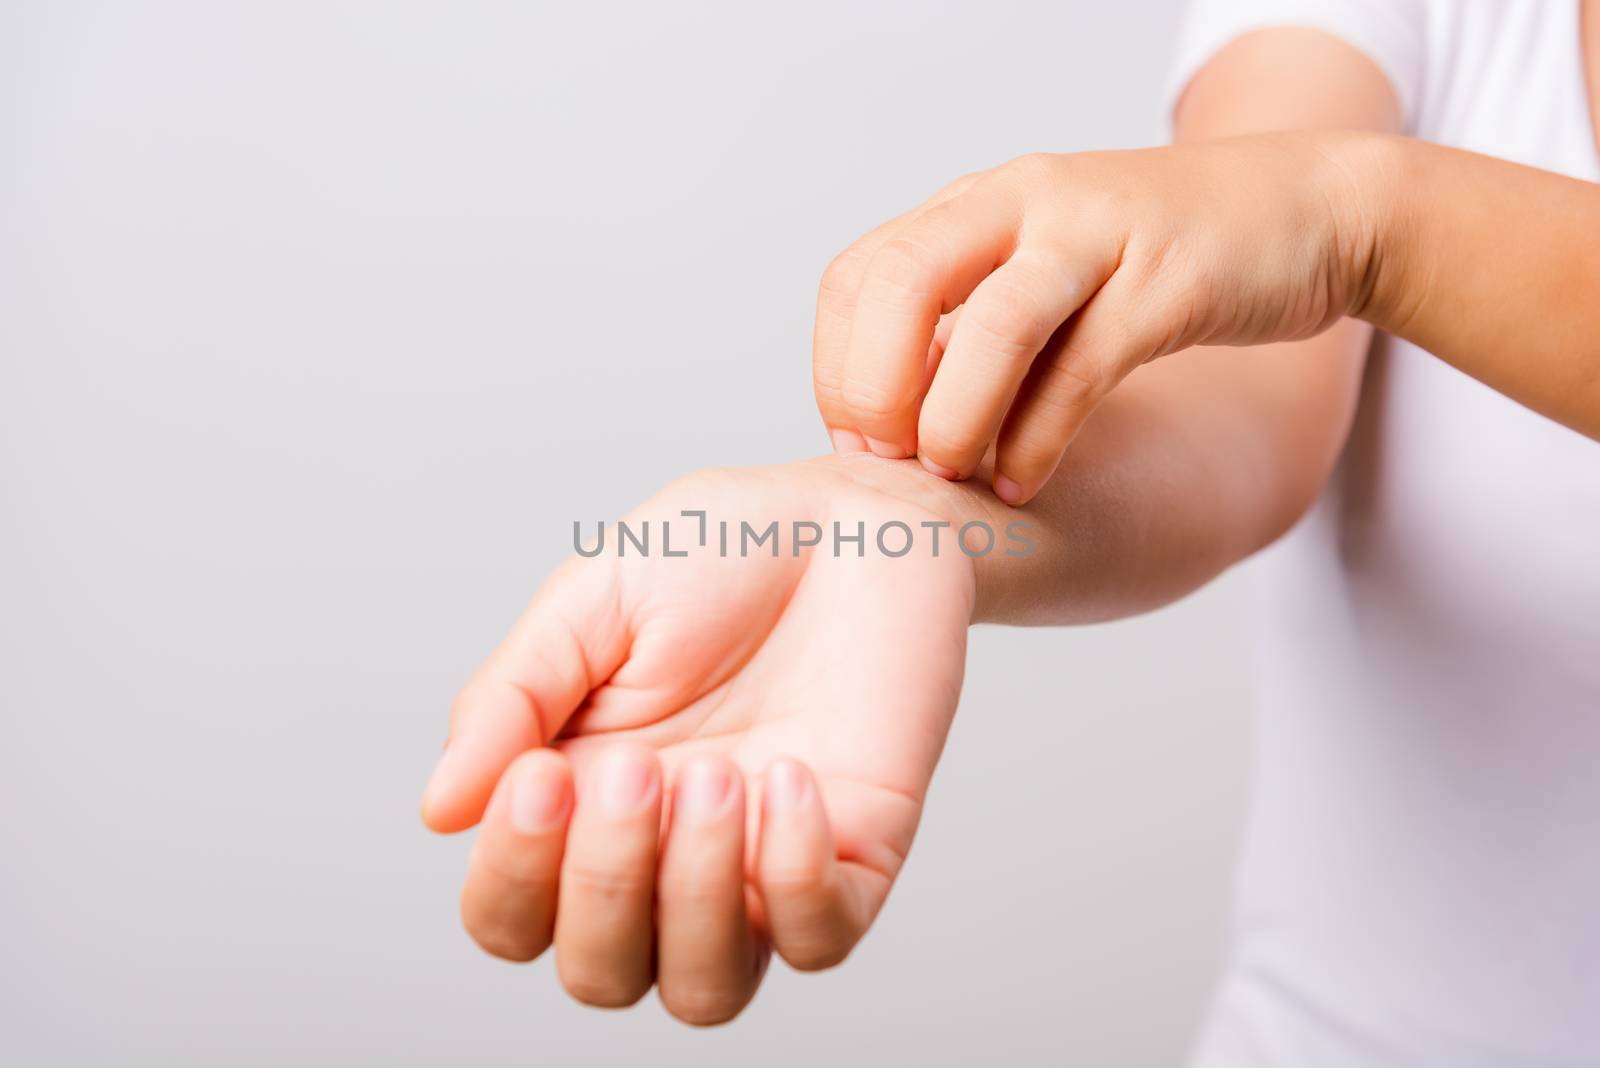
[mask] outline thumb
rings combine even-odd
[[[520,753],[547,744],[592,690],[612,674],[626,656],[628,639],[615,596],[616,570],[606,558],[570,560],[550,578],[498,648],[461,690],[452,705],[449,734],[444,752],[423,794],[422,820],[431,829],[445,834],[473,826],[480,818],[502,773]]]

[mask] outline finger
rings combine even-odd
[[[618,743],[597,757],[581,781],[575,813],[572,817],[561,874],[555,937],[557,970],[566,989],[581,1003],[616,1008],[634,1003],[649,990],[652,980],[652,912],[661,804],[661,772],[654,752],[630,743]]]
[[[680,770],[673,794],[669,828],[657,879],[657,981],[662,1002],[671,1014],[693,1025],[713,1025],[734,1018],[755,993],[760,963],[745,904],[744,843],[745,801],[742,777],[731,762],[720,756],[704,756],[690,761]]]
[[[481,816],[495,784],[517,754],[547,743],[588,693],[619,666],[627,650],[627,630],[617,615],[613,584],[615,574],[608,561],[575,559],[562,566],[547,582],[497,650],[457,695],[452,707],[450,735],[443,754],[425,790],[422,805],[423,820],[433,831],[454,832],[472,826]]]
[[[1016,507],[1032,499],[1050,478],[1084,421],[1107,393],[1133,369],[1168,350],[1173,339],[1170,329],[1175,317],[1145,285],[1120,269],[1067,325],[1050,340],[1008,414],[997,441],[994,487],[997,497]]]
[[[856,298],[867,265],[878,248],[931,208],[959,195],[982,176],[971,174],[959,178],[914,209],[885,223],[854,243],[829,264],[820,282],[813,338],[813,385],[819,410],[837,451],[866,451],[866,444],[858,432],[848,426],[841,391],[844,358],[849,339]]]
[[[1000,183],[978,183],[960,196],[932,208],[877,249],[867,266],[859,288],[839,388],[846,426],[858,430],[876,454],[901,458],[916,453],[916,416],[926,358],[939,317],[963,303],[976,286],[1014,251],[1020,220],[1019,200]]]
[[[934,379],[952,335],[961,315],[962,309],[958,308],[941,317],[935,330],[933,339],[929,349],[923,379],[922,393],[924,398]]]
[[[857,866],[840,863],[822,801],[810,771],[800,762],[785,758],[774,763],[764,776],[761,836],[757,861],[757,880],[774,949],[792,966],[801,970],[818,970],[840,964],[863,934],[887,888],[885,879]]]
[[[1115,267],[1116,247],[1109,242],[1098,248],[1086,240],[1076,250],[1025,245],[978,285],[965,304],[922,405],[917,426],[918,448],[925,467],[945,478],[966,478],[975,470],[998,433],[1007,410],[1034,361],[1055,330],[1096,291]]]
[[[472,852],[461,900],[461,915],[467,931],[488,953],[511,961],[530,961],[550,945],[556,911],[558,880],[572,799],[571,775],[566,760],[554,750],[540,749],[523,754],[508,768],[494,794]]]

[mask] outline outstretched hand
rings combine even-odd
[[[958,698],[974,595],[973,567],[946,528],[937,556],[924,523],[942,520],[920,504],[854,479],[835,461],[698,475],[673,484],[627,519],[632,530],[651,526],[649,557],[629,543],[622,558],[612,529],[599,555],[563,564],[453,704],[447,748],[423,798],[423,820],[434,830],[453,833],[482,821],[462,895],[463,922],[485,950],[510,960],[531,960],[554,943],[560,979],[577,999],[604,1007],[632,1004],[656,984],[668,1011],[691,1023],[716,1023],[735,1016],[755,993],[772,948],[800,970],[831,966],[844,958],[876,916],[907,854]],[[910,551],[897,557],[881,553],[873,534],[892,521],[915,533]],[[741,557],[740,521],[760,531],[776,519],[781,537],[775,556],[767,543]],[[794,552],[792,522],[816,522],[822,543]],[[833,543],[833,523],[849,536],[862,524],[866,543]],[[728,555],[719,552],[719,521],[732,526]],[[894,527],[889,549],[906,540]],[[675,555],[663,555],[665,528]]]

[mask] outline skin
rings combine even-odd
[[[425,824],[445,834],[479,826],[460,905],[467,931],[494,956],[529,961],[553,946],[560,979],[577,1000],[602,1007],[633,1004],[654,985],[669,1012],[694,1025],[727,1021],[751,999],[773,951],[801,970],[843,961],[882,906],[909,848],[960,690],[967,627],[974,621],[1071,624],[1145,611],[1182,595],[1284,532],[1316,497],[1348,433],[1371,326],[1334,313],[1348,301],[1376,309],[1380,271],[1344,272],[1338,256],[1252,247],[1250,254],[1322,280],[1287,300],[1264,284],[1248,293],[1253,339],[1326,327],[1312,337],[1243,349],[1207,347],[1138,368],[1097,407],[1059,463],[1041,447],[1039,469],[1056,468],[1022,511],[983,489],[997,454],[965,443],[960,457],[980,479],[947,481],[918,462],[859,451],[819,375],[818,393],[844,454],[768,469],[706,471],[670,485],[630,517],[672,524],[675,547],[698,540],[685,508],[733,519],[862,523],[1029,522],[1030,556],[932,554],[925,539],[903,559],[812,552],[726,559],[714,555],[573,558],[558,570],[453,703],[448,745],[422,799]],[[1199,142],[1288,128],[1380,133],[1398,127],[1398,106],[1384,77],[1356,50],[1316,31],[1279,29],[1249,35],[1226,48],[1192,83],[1177,113],[1179,141]],[[1118,153],[1056,169],[1037,159],[1022,168],[1040,181],[1122,178],[1135,199],[1192,166],[1191,210],[1234,210],[1229,166],[1245,158],[1280,175],[1314,133],[1178,149],[1154,159]],[[916,311],[923,326],[919,390],[952,368],[957,339],[984,339],[940,301]],[[818,343],[844,372],[858,303],[835,269],[819,302]],[[1307,200],[1269,211],[1331,241],[1352,231]],[[1147,264],[1204,264],[1225,245],[1193,246]],[[1014,404],[998,424],[999,464],[1017,454]],[[1427,299],[1383,301],[1414,322],[1432,322]],[[1190,318],[1214,338],[1227,317],[1214,308]],[[1152,309],[1181,305],[1158,270]],[[1043,371],[1031,363],[1018,390],[1026,396]],[[1065,414],[1071,407],[1034,402],[1026,411]],[[991,422],[941,403],[981,431]],[[914,347],[885,345],[907,367]]]
[[[1586,59],[1584,71],[1591,121],[1595,125],[1594,133],[1597,152],[1600,152],[1600,0],[1580,0],[1580,47]]]
[[[1527,406],[1591,437],[1600,437],[1600,274],[1593,236],[1600,231],[1600,186],[1548,172],[1368,130],[1305,129],[1127,152],[1031,155],[958,181],[917,209],[869,233],[830,264],[821,286],[814,349],[815,396],[838,450],[918,457],[931,472],[950,479],[970,478],[993,447],[995,492],[1008,503],[1023,504],[1040,492],[1090,413],[1130,372],[1159,357],[1201,345],[1252,345],[1313,337],[1348,316],[1413,342]]]
[[[605,1007],[632,1004],[657,983],[667,1009],[690,1024],[726,1021],[750,1000],[773,947],[797,969],[825,968],[841,961],[877,914],[908,850],[959,693],[975,595],[974,568],[948,541],[937,558],[926,541],[900,559],[819,552],[718,556],[714,532],[710,547],[684,556],[574,558],[550,579],[514,630],[457,697],[447,752],[426,793],[423,819],[437,831],[460,830],[484,817],[461,900],[464,924],[486,950],[511,960],[530,960],[554,943],[561,980],[580,1001]],[[849,461],[828,460],[779,468],[704,473],[673,484],[628,519],[671,524],[673,545],[696,547],[698,521],[680,515],[701,508],[711,516],[868,524],[937,522],[941,516],[920,502],[924,472],[901,494],[851,476]]]

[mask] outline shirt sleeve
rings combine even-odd
[[[1319,29],[1340,38],[1369,57],[1391,82],[1400,104],[1406,131],[1413,130],[1424,74],[1426,32],[1424,0],[1191,0],[1180,31],[1176,56],[1164,95],[1164,111],[1170,134],[1173,112],[1185,88],[1202,67],[1230,42],[1249,32],[1275,26],[1292,26]]]

